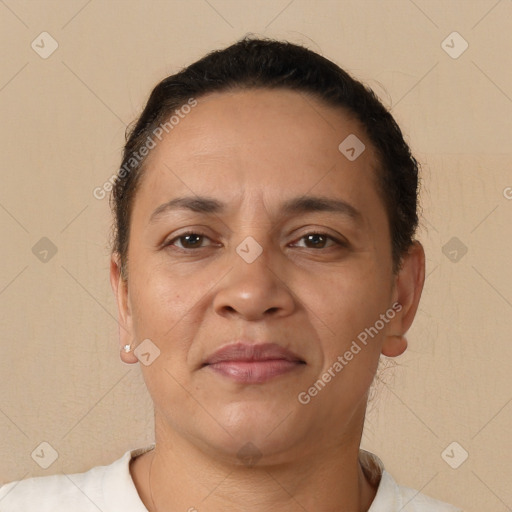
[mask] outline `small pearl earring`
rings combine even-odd
[[[129,344],[125,345],[124,345],[123,349],[125,353],[129,353],[131,350],[131,345]]]

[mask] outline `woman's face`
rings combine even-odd
[[[231,456],[249,451],[278,460],[337,443],[342,432],[355,438],[360,435],[367,396],[382,351],[392,356],[403,352],[405,345],[389,336],[404,334],[411,321],[408,298],[418,278],[393,276],[390,235],[385,208],[376,188],[376,156],[359,124],[349,116],[305,95],[285,90],[254,90],[213,94],[200,98],[197,105],[152,149],[132,208],[127,284],[118,280],[115,259],[112,264],[112,281],[119,302],[122,343],[144,343],[141,369],[155,405],[157,432],[178,434],[206,450]],[[408,303],[401,312],[390,310],[395,300]],[[135,362],[134,355],[124,355],[124,361]],[[350,136],[348,147],[339,145]]]

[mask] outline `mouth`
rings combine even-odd
[[[205,362],[202,367],[212,371],[222,376],[241,383],[262,383],[278,376],[302,369],[307,363],[292,352],[274,343],[250,344],[239,342],[222,347],[211,355]]]

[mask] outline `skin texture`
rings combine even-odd
[[[367,511],[376,493],[357,464],[368,394],[381,354],[395,358],[407,348],[405,334],[414,319],[424,282],[424,251],[417,241],[410,249],[398,274],[392,272],[390,233],[385,209],[376,187],[376,157],[362,127],[350,116],[306,95],[286,90],[251,90],[218,93],[198,98],[198,105],[152,150],[133,206],[126,282],[120,279],[118,255],[111,256],[111,284],[118,303],[121,347],[131,342],[133,348],[148,338],[160,349],[160,356],[141,369],[155,408],[156,449],[132,461],[131,473],[144,505],[151,511],[196,509],[203,511],[233,510],[252,511]],[[293,351],[306,363],[289,372],[258,384],[238,383],[201,365],[220,346],[242,339],[255,343],[272,342]],[[397,301],[403,308],[306,406],[298,401],[298,394],[309,389],[365,329],[373,325]],[[283,216],[279,213],[282,202],[304,194],[344,200],[360,212],[359,218],[322,211]],[[171,211],[152,223],[148,222],[155,208],[179,196],[207,196],[227,203],[226,211],[214,215],[182,210]],[[349,161],[337,147],[350,134],[355,134],[367,147],[355,161]],[[263,252],[250,264],[235,251],[248,236],[256,240]],[[256,464],[247,464],[237,455],[244,445],[255,456]],[[120,354],[124,363],[139,363],[133,352]],[[175,238],[190,229],[204,238]],[[315,230],[332,238],[307,238]]]

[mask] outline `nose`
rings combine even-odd
[[[292,313],[296,306],[296,301],[290,288],[285,267],[285,262],[279,258],[268,248],[261,246],[262,252],[253,260],[245,257],[244,250],[248,248],[250,252],[256,249],[249,241],[249,246],[242,244],[238,247],[239,252],[234,250],[231,259],[232,268],[220,283],[213,302],[215,313],[225,317],[241,317],[247,320],[256,321],[268,318],[284,317]]]

